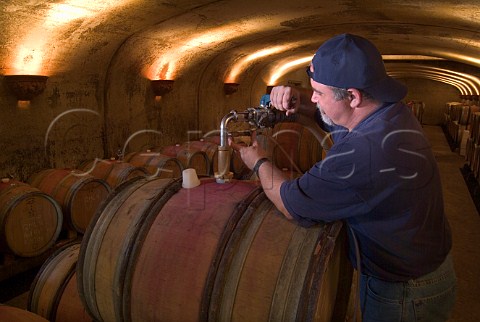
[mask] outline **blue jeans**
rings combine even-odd
[[[439,322],[448,320],[454,304],[456,288],[456,278],[450,254],[441,266],[433,272],[416,279],[405,282],[388,282],[366,275],[361,275],[360,284],[360,300],[363,317],[362,322],[378,321],[393,322],[421,321],[424,322]]]

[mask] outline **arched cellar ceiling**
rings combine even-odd
[[[346,32],[356,33],[372,40],[384,55],[395,55],[400,61],[403,57],[426,56],[454,61],[472,66],[474,73],[480,66],[480,5],[477,0],[467,0],[460,3],[449,1],[396,1],[386,0],[313,2],[309,0],[271,2],[247,0],[190,1],[102,0],[32,1],[0,1],[1,13],[0,26],[4,32],[0,55],[9,58],[2,62],[2,74],[35,73],[51,75],[76,71],[107,70],[112,58],[134,60],[138,67],[137,73],[142,73],[147,78],[173,78],[187,67],[204,64],[222,55],[231,61],[230,70],[225,70],[225,81],[234,80],[249,68],[261,69],[269,73],[296,59],[308,59],[323,41],[336,34]],[[302,61],[291,68],[303,68],[306,63]]]

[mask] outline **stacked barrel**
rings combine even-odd
[[[59,236],[63,221],[62,209],[59,205],[52,197],[36,188],[26,183],[11,179],[3,179],[0,183],[0,250],[4,256],[6,254],[21,257],[34,257],[40,255],[52,247]],[[6,259],[2,256],[2,262]]]
[[[110,186],[103,180],[99,179],[80,171],[65,169],[45,169],[34,174],[28,179],[29,184],[37,188],[54,199],[62,208],[64,219],[64,230],[67,236],[76,237],[77,233],[83,234],[89,224],[91,219],[101,204],[106,198],[111,190]]]
[[[189,168],[193,168],[199,176],[206,177],[212,177],[218,169],[218,147],[220,143],[220,139],[217,135],[170,145],[153,147],[145,151],[133,152],[126,155],[124,161],[139,167],[145,167],[152,176],[163,178],[176,178],[181,176],[183,170]],[[236,151],[231,151],[230,164],[230,168],[233,173],[235,178],[241,179],[246,177],[250,171],[245,165]]]
[[[190,189],[182,188],[181,180],[143,178],[129,185],[122,185],[103,207],[95,219],[97,224],[89,226],[81,245],[76,272],[79,294],[86,310],[95,321],[227,321],[234,320],[257,321],[292,321],[296,319],[316,321],[344,321],[350,288],[352,272],[345,253],[345,235],[340,221],[304,229],[278,214],[274,206],[253,180],[236,180],[218,185],[213,178],[201,178],[199,186]]]
[[[92,318],[88,315],[81,302],[77,288],[76,265],[80,246],[80,242],[72,242],[60,248],[46,260],[40,269],[31,287],[28,299],[27,309],[50,321],[64,322],[91,322]]]
[[[422,101],[416,100],[412,100],[408,102],[407,105],[418,120],[420,124],[423,124],[423,116],[425,109],[425,103]]]
[[[452,146],[454,150],[459,147],[460,141],[459,139],[461,135],[461,131],[465,130],[465,127],[462,128],[461,124],[459,123],[462,115],[462,113],[465,109],[463,103],[454,102],[446,103],[446,130]]]
[[[471,120],[467,133],[469,133],[466,144],[466,154],[465,158],[466,160],[466,164],[474,175],[478,182],[480,179],[480,114],[479,109],[477,106],[476,111],[471,114]]]
[[[301,227],[281,216],[254,179],[236,151],[232,151],[230,167],[235,176],[230,183],[218,184],[212,177],[217,168],[218,136],[130,153],[122,160],[94,160],[84,163],[77,169],[47,169],[34,174],[29,178],[29,185],[46,196],[63,216],[59,217],[55,234],[61,227],[74,230],[82,237],[63,244],[43,264],[30,288],[28,310],[50,321],[154,321],[167,320],[196,321],[200,320],[221,321],[242,319],[254,321],[301,320],[321,321],[344,320],[350,295],[352,270],[345,253],[346,236],[341,222],[328,223],[308,228]],[[276,165],[298,176],[326,156],[321,145],[309,131],[298,124],[283,124],[274,128],[272,134],[260,136],[260,140]],[[185,188],[180,177],[185,168],[194,168],[200,176],[200,186]]]
[[[3,178],[0,184],[0,282],[25,271],[38,267],[44,260],[65,243],[82,238],[93,217],[112,192],[120,186],[144,177],[151,178],[178,178],[186,166],[195,167],[198,173],[207,176],[211,175],[217,149],[217,144],[206,142],[191,142],[184,144],[174,156],[162,154],[158,152],[133,152],[126,156],[126,160],[106,159],[89,160],[79,165],[77,169],[52,168],[40,170],[30,175],[25,182],[9,178]]]
[[[478,106],[474,105],[470,105],[458,102],[447,102],[445,108],[445,117],[444,128],[450,142],[451,147],[453,151],[457,151],[460,155],[464,156],[472,152],[467,152],[468,149],[472,149],[471,145],[472,141],[474,137],[472,132],[476,126],[473,122],[474,122],[475,113],[480,110]]]

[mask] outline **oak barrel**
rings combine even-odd
[[[277,167],[292,170],[303,173],[307,171],[316,163],[324,158],[324,153],[321,145],[308,128],[298,123],[292,122],[278,123],[274,128],[272,136],[266,141],[266,148],[271,156],[273,161]]]
[[[16,180],[4,179],[0,184],[0,248],[2,251],[9,252],[22,257],[33,257],[41,254],[53,246],[59,236],[62,227],[63,217],[62,211],[60,205],[50,196],[42,192],[38,189],[27,184]]]
[[[0,321],[5,322],[50,322],[42,317],[34,313],[16,307],[0,304]]]
[[[31,185],[52,196],[62,207],[65,226],[81,233],[84,233],[91,219],[101,204],[107,197],[111,190],[110,186],[103,180],[77,170],[61,169],[46,169],[33,174],[28,181]]]
[[[27,309],[45,318],[51,322],[88,322],[93,321],[84,308],[77,289],[76,267],[80,246],[80,242],[74,242],[63,246],[58,250],[45,261],[36,276],[31,286],[27,303]]]
[[[134,152],[127,154],[124,158],[125,161],[135,166],[144,167],[148,171],[150,175],[155,176],[161,178],[176,178],[180,177],[184,168],[181,162],[175,157],[164,155],[158,152],[148,150],[144,152]]]
[[[190,189],[181,189],[181,180],[155,179],[139,179],[116,189],[94,219],[96,224],[89,227],[83,239],[77,269],[80,297],[94,319],[101,321],[295,321],[341,321],[345,316],[351,282],[352,270],[345,253],[345,241],[341,222],[322,224],[309,228],[302,228],[281,216],[254,181],[234,181],[220,185],[210,178],[203,178],[200,186]]]
[[[174,145],[153,148],[152,150],[156,152],[160,152],[162,154],[177,158],[182,164],[185,169],[190,168],[194,168],[199,175],[208,176],[212,174],[210,170],[211,168],[210,161],[206,153],[203,151],[187,147],[181,144],[176,144]]]
[[[189,150],[195,150],[204,152],[208,157],[210,166],[209,171],[210,174],[213,174],[218,171],[218,145],[213,139],[212,141],[201,139],[197,141],[188,141],[182,144],[182,146]],[[230,170],[234,175],[235,178],[239,179],[243,179],[246,175],[251,173],[250,169],[248,169],[242,160],[238,151],[232,150],[230,158]]]
[[[204,140],[205,139],[200,139],[200,140],[184,142],[181,146],[188,151],[199,151],[204,152],[207,157],[209,162],[208,161],[209,166],[208,173],[210,175],[214,174],[218,167],[218,144]]]
[[[97,178],[105,181],[109,184],[111,188],[115,188],[120,184],[132,178],[140,176],[146,176],[150,173],[143,167],[133,165],[128,162],[124,162],[119,160],[106,160],[96,159],[86,162],[78,167],[79,169]]]

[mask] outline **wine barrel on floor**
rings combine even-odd
[[[64,222],[67,227],[83,234],[91,219],[101,204],[107,197],[111,190],[110,186],[103,180],[94,177],[78,170],[60,169],[46,169],[33,174],[28,181],[31,185],[51,196],[61,205],[64,216]]]
[[[211,175],[217,170],[218,166],[218,144],[202,139],[198,140],[184,142],[181,146],[188,151],[199,151],[203,152],[207,156],[209,165],[208,174]]]
[[[122,183],[132,178],[140,176],[146,176],[150,173],[143,167],[136,166],[127,162],[120,161],[115,159],[111,160],[102,160],[96,159],[86,162],[78,167],[79,169],[97,178],[105,181],[113,189]]]
[[[100,321],[227,321],[235,320],[254,321],[340,321],[344,319],[350,291],[352,270],[345,253],[345,238],[341,222],[321,224],[308,228],[301,227],[281,216],[254,181],[234,181],[220,185],[210,178],[203,178],[199,186],[191,189],[182,189],[180,180],[158,179],[138,179],[115,190],[94,219],[96,224],[89,227],[82,241],[77,269],[80,297],[93,318]]]
[[[51,322],[36,314],[23,309],[11,306],[5,305],[0,304],[0,321],[10,322]]]
[[[45,318],[51,322],[88,322],[93,321],[84,308],[77,289],[76,267],[80,246],[80,242],[74,242],[63,246],[58,250],[44,262],[31,286],[27,304],[27,309]]]
[[[165,155],[177,158],[182,164],[184,169],[190,168],[194,168],[198,174],[204,176],[208,176],[212,175],[211,170],[211,164],[206,152],[196,149],[180,144],[176,144],[168,146],[160,147],[156,147],[151,150],[158,152]]]
[[[194,151],[200,151],[205,153],[209,160],[210,167],[208,173],[213,174],[218,171],[218,145],[215,139],[207,140],[201,139],[196,141],[188,141],[180,145],[187,150]],[[251,175],[251,171],[246,166],[242,160],[238,151],[232,150],[230,154],[230,170],[233,174],[235,179],[245,179],[249,175]]]
[[[272,151],[268,154],[272,156],[272,160],[277,167],[295,171],[303,173],[307,171],[316,163],[324,158],[324,152],[320,143],[308,129],[299,123],[291,122],[278,123],[274,128],[272,136],[267,143],[268,145],[267,150]]]
[[[149,175],[155,176],[161,178],[176,178],[180,177],[184,168],[181,162],[175,157],[164,155],[158,152],[148,150],[144,152],[134,152],[127,154],[124,158],[125,161],[135,166],[144,167],[149,173]]]
[[[59,204],[50,196],[42,192],[38,189],[20,181],[7,179],[3,179],[0,183],[0,250],[22,257],[33,257],[41,254],[54,245],[61,231],[63,220],[62,210]]]

